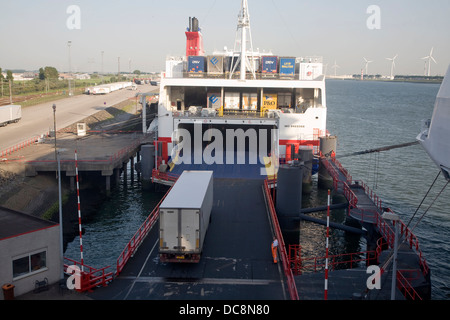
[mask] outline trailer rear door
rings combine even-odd
[[[181,240],[181,244],[183,251],[188,252],[198,252],[199,247],[200,243],[199,244],[200,234],[200,227],[199,223],[200,219],[200,211],[195,209],[182,209],[181,214],[181,231],[182,235]]]
[[[160,215],[160,239],[161,241],[160,246],[161,251],[179,251],[179,225],[178,221],[179,215],[179,209],[164,209]]]

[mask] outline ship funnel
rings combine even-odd
[[[203,41],[202,35],[200,31],[198,18],[193,17],[189,17],[189,26],[186,32],[186,56],[204,56]]]

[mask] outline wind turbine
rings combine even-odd
[[[432,55],[434,47],[432,47],[429,55],[425,57],[424,57],[420,59],[427,60],[428,60],[428,74],[426,75],[430,76],[431,68],[431,59],[436,65],[437,63],[433,56]]]
[[[365,63],[366,75],[368,75],[368,64],[374,61],[370,60],[367,60],[364,56]]]
[[[392,61],[391,68],[390,79],[392,80],[394,79],[393,74],[393,70],[395,66],[395,60],[398,56],[398,54],[396,55],[392,58],[386,58],[387,60]]]
[[[335,61],[335,62],[333,66],[331,67],[334,68],[334,76],[336,77],[337,76],[336,72],[337,68],[339,68],[341,67],[337,65],[336,60]]]

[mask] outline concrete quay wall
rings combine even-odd
[[[74,186],[74,179],[77,167],[79,173],[90,172],[100,172],[101,176],[105,177],[105,186],[106,190],[110,189],[111,178],[118,180],[122,171],[131,159],[132,165],[134,169],[134,158],[139,154],[142,144],[152,143],[153,136],[135,133],[112,133],[90,134],[80,137],[74,134],[66,133],[57,135],[56,140],[56,148],[57,152],[55,152],[55,138],[46,138],[42,141],[15,152],[6,158],[2,159],[5,162],[13,162],[24,166],[25,175],[29,177],[35,176],[41,172],[56,172],[58,168],[56,159],[59,158],[61,172],[66,176],[71,178],[71,185]]]

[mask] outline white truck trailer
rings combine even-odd
[[[14,122],[16,123],[21,119],[22,115],[21,106],[19,105],[7,105],[5,106],[0,106],[0,126],[5,126],[10,123]]]
[[[212,171],[184,171],[178,179],[173,187],[160,206],[159,210],[160,242],[159,254],[161,262],[181,262],[198,263],[200,260],[206,233],[210,222],[213,200],[213,175]]]

